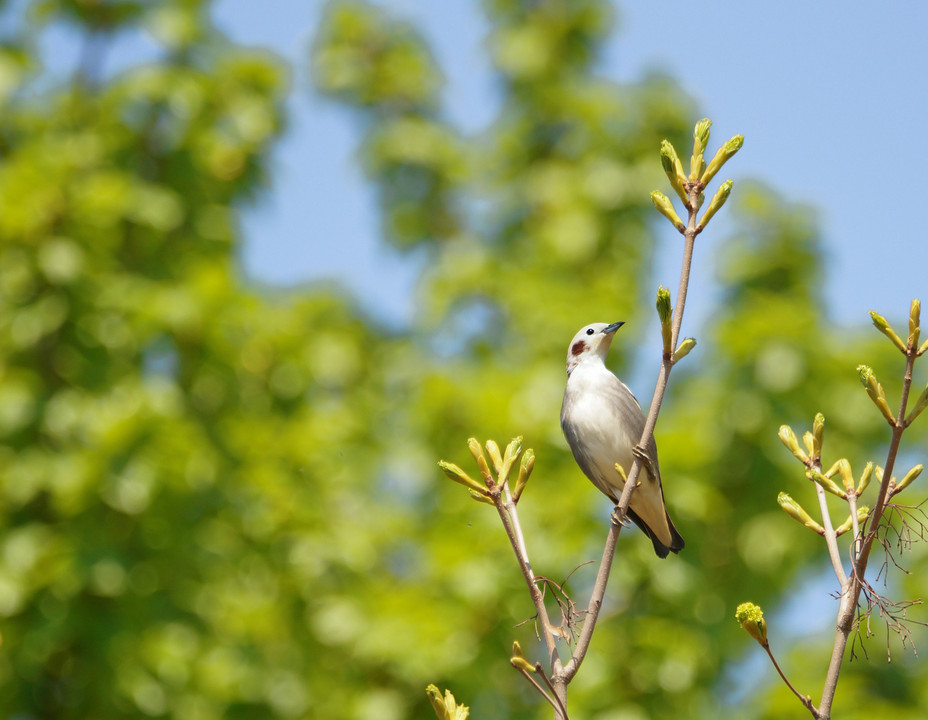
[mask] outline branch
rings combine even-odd
[[[813,704],[809,696],[803,696],[792,684],[785,675],[775,658],[768,644],[762,644],[762,646],[767,653],[772,663],[783,681],[787,686],[816,719],[820,718],[819,712]]]
[[[701,182],[688,183],[686,187],[689,198],[688,208],[689,214],[688,223],[684,231],[684,249],[680,281],[671,329],[670,352],[663,352],[661,367],[642,435],[639,441],[639,447],[647,447],[653,435],[673,364],[673,354],[677,348],[690,276],[695,238],[702,228],[697,226],[698,197],[702,189]],[[613,522],[608,532],[601,562],[590,600],[585,621],[575,651],[563,670],[563,680],[565,685],[575,676],[587,653],[606,589],[619,534],[622,528],[621,524]],[[632,465],[614,514],[624,519],[641,470],[641,461],[637,456]]]
[[[910,340],[905,349],[906,363],[899,409],[895,419],[889,448],[875,508],[865,525],[869,522],[869,529],[864,537],[854,561],[849,586],[843,594],[838,614],[834,645],[823,689],[822,699],[819,706],[820,718],[829,719],[843,659],[864,583],[864,578],[870,554],[888,499],[892,473],[903,433],[907,426],[906,411],[912,380],[914,362],[918,354],[915,344]]]
[[[826,500],[826,494],[824,488],[816,482],[815,486],[821,510],[823,525],[825,531],[824,536],[835,574],[840,584],[842,593],[846,592],[848,579],[843,567],[838,546],[837,545],[836,534],[831,520],[829,511]]]
[[[545,604],[542,592],[538,586],[528,555],[518,516],[516,505],[513,501],[507,481],[503,481],[502,487],[491,491],[492,498],[512,547],[529,590],[538,618],[542,625],[545,643],[553,668],[557,668],[560,664],[554,636]],[[501,497],[505,494],[505,500]]]

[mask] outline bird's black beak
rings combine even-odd
[[[610,324],[601,331],[604,334],[609,334],[613,333],[618,330],[621,326],[625,324],[625,321],[621,321]]]

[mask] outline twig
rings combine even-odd
[[[673,353],[677,347],[687,293],[695,239],[701,229],[697,227],[697,198],[702,189],[701,183],[687,183],[689,220],[684,231],[684,248],[680,280],[672,323],[670,352],[663,354],[661,367],[642,435],[639,442],[640,447],[647,447],[652,437],[673,364]],[[555,674],[555,684],[562,680],[564,687],[575,676],[587,652],[602,604],[614,556],[621,525],[613,522],[609,528],[601,561],[587,611],[587,615],[575,651],[563,670],[562,676]],[[616,506],[616,515],[621,518],[625,516],[641,470],[641,460],[636,457],[629,472],[623,491]]]
[[[775,658],[768,644],[762,644],[762,646],[767,653],[772,663],[783,681],[787,686],[796,696],[800,701],[811,713],[817,719],[820,717],[819,712],[813,704],[809,696],[803,696],[792,684],[785,675]]]
[[[558,713],[563,720],[569,720],[565,707],[561,700],[556,694],[552,697],[538,681],[527,671],[521,667],[513,665]],[[554,691],[553,687],[544,672],[543,668],[539,662],[535,664],[536,673],[540,674],[545,681],[546,685]]]
[[[518,517],[517,508],[511,497],[508,481],[503,483],[502,487],[497,486],[491,493],[496,508],[515,554],[528,588],[539,619],[542,623],[544,639],[553,668],[557,671],[560,667],[560,661],[557,651],[551,625],[542,594],[531,566]]]
[[[826,498],[826,493],[823,487],[817,483],[814,482],[822,516],[822,523],[825,531],[824,536],[835,574],[841,587],[842,592],[846,591],[847,583],[847,577],[842,564],[840,553],[837,543],[835,531],[831,520]],[[821,470],[820,463],[817,469]]]
[[[911,341],[906,349],[906,363],[899,408],[892,431],[892,435],[875,508],[864,527],[869,526],[853,565],[851,576],[842,591],[842,597],[838,613],[835,639],[819,707],[820,717],[824,720],[829,719],[843,659],[864,583],[864,578],[870,554],[888,499],[888,492],[902,435],[907,426],[905,421],[908,398],[912,383],[913,367],[918,352]]]

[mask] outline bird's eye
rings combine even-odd
[[[595,332],[593,328],[589,328],[585,331],[587,335],[591,335]]]

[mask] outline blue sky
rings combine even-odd
[[[871,308],[901,323],[911,298],[924,293],[928,255],[921,188],[928,159],[923,126],[928,110],[928,46],[922,34],[928,23],[928,5],[911,0],[881,5],[788,1],[779,3],[707,2],[696,6],[679,2],[616,2],[619,21],[601,62],[601,75],[620,82],[636,81],[648,69],[666,70],[697,101],[701,113],[714,119],[713,138],[717,143],[739,132],[746,136],[744,148],[726,170],[736,180],[759,178],[790,200],[807,202],[816,209],[827,250],[827,296],[832,317],[843,323],[865,322]],[[309,43],[325,3],[320,0],[276,0],[273,12],[252,0],[219,0],[213,14],[219,26],[238,42],[268,47],[290,60],[294,68],[290,129],[275,151],[273,185],[259,204],[246,212],[243,261],[250,276],[271,284],[299,284],[332,277],[351,290],[381,319],[399,323],[413,312],[409,294],[417,272],[415,261],[395,255],[380,244],[375,198],[354,158],[360,130],[350,112],[312,93],[306,71]],[[429,40],[446,77],[445,114],[464,132],[476,132],[491,122],[498,104],[490,64],[481,46],[488,28],[477,0],[383,0],[378,3],[415,22]],[[719,222],[694,270],[711,274],[710,249],[726,226]],[[675,284],[676,267],[658,268],[660,283]]]
[[[648,69],[669,72],[714,122],[712,147],[736,133],[745,135],[745,147],[725,170],[734,180],[761,179],[790,201],[803,201],[816,209],[826,248],[826,295],[831,316],[842,324],[867,323],[867,310],[875,309],[902,326],[911,298],[925,294],[928,253],[921,191],[928,163],[924,118],[928,116],[928,46],[922,35],[928,23],[928,3],[906,0],[875,6],[871,4],[788,0],[775,4],[711,1],[694,5],[672,0],[664,2],[616,2],[618,23],[600,62],[600,75],[618,82],[637,82]],[[375,318],[402,325],[414,311],[411,292],[419,269],[414,257],[397,255],[381,244],[375,196],[355,159],[361,129],[350,111],[312,93],[307,72],[309,46],[326,2],[322,0],[216,0],[212,10],[217,25],[238,43],[270,49],[290,62],[293,79],[287,133],[274,150],[272,183],[257,204],[245,209],[243,263],[246,274],[265,284],[291,286],[332,278],[354,293]],[[413,22],[426,35],[446,77],[444,114],[464,133],[476,133],[490,124],[500,103],[491,66],[482,45],[488,29],[479,0],[378,0],[378,4]],[[686,332],[694,333],[712,307],[712,250],[729,227],[724,211],[699,241]],[[52,27],[43,36],[44,55],[53,74],[66,79],[75,65],[78,47],[67,33]],[[109,71],[152,58],[156,48],[140,36],[126,38],[108,53]],[[658,266],[652,283],[676,287],[679,261],[672,252],[667,262]],[[0,17],[0,29],[16,17],[9,8]],[[670,227],[660,241],[670,246],[675,233]]]

